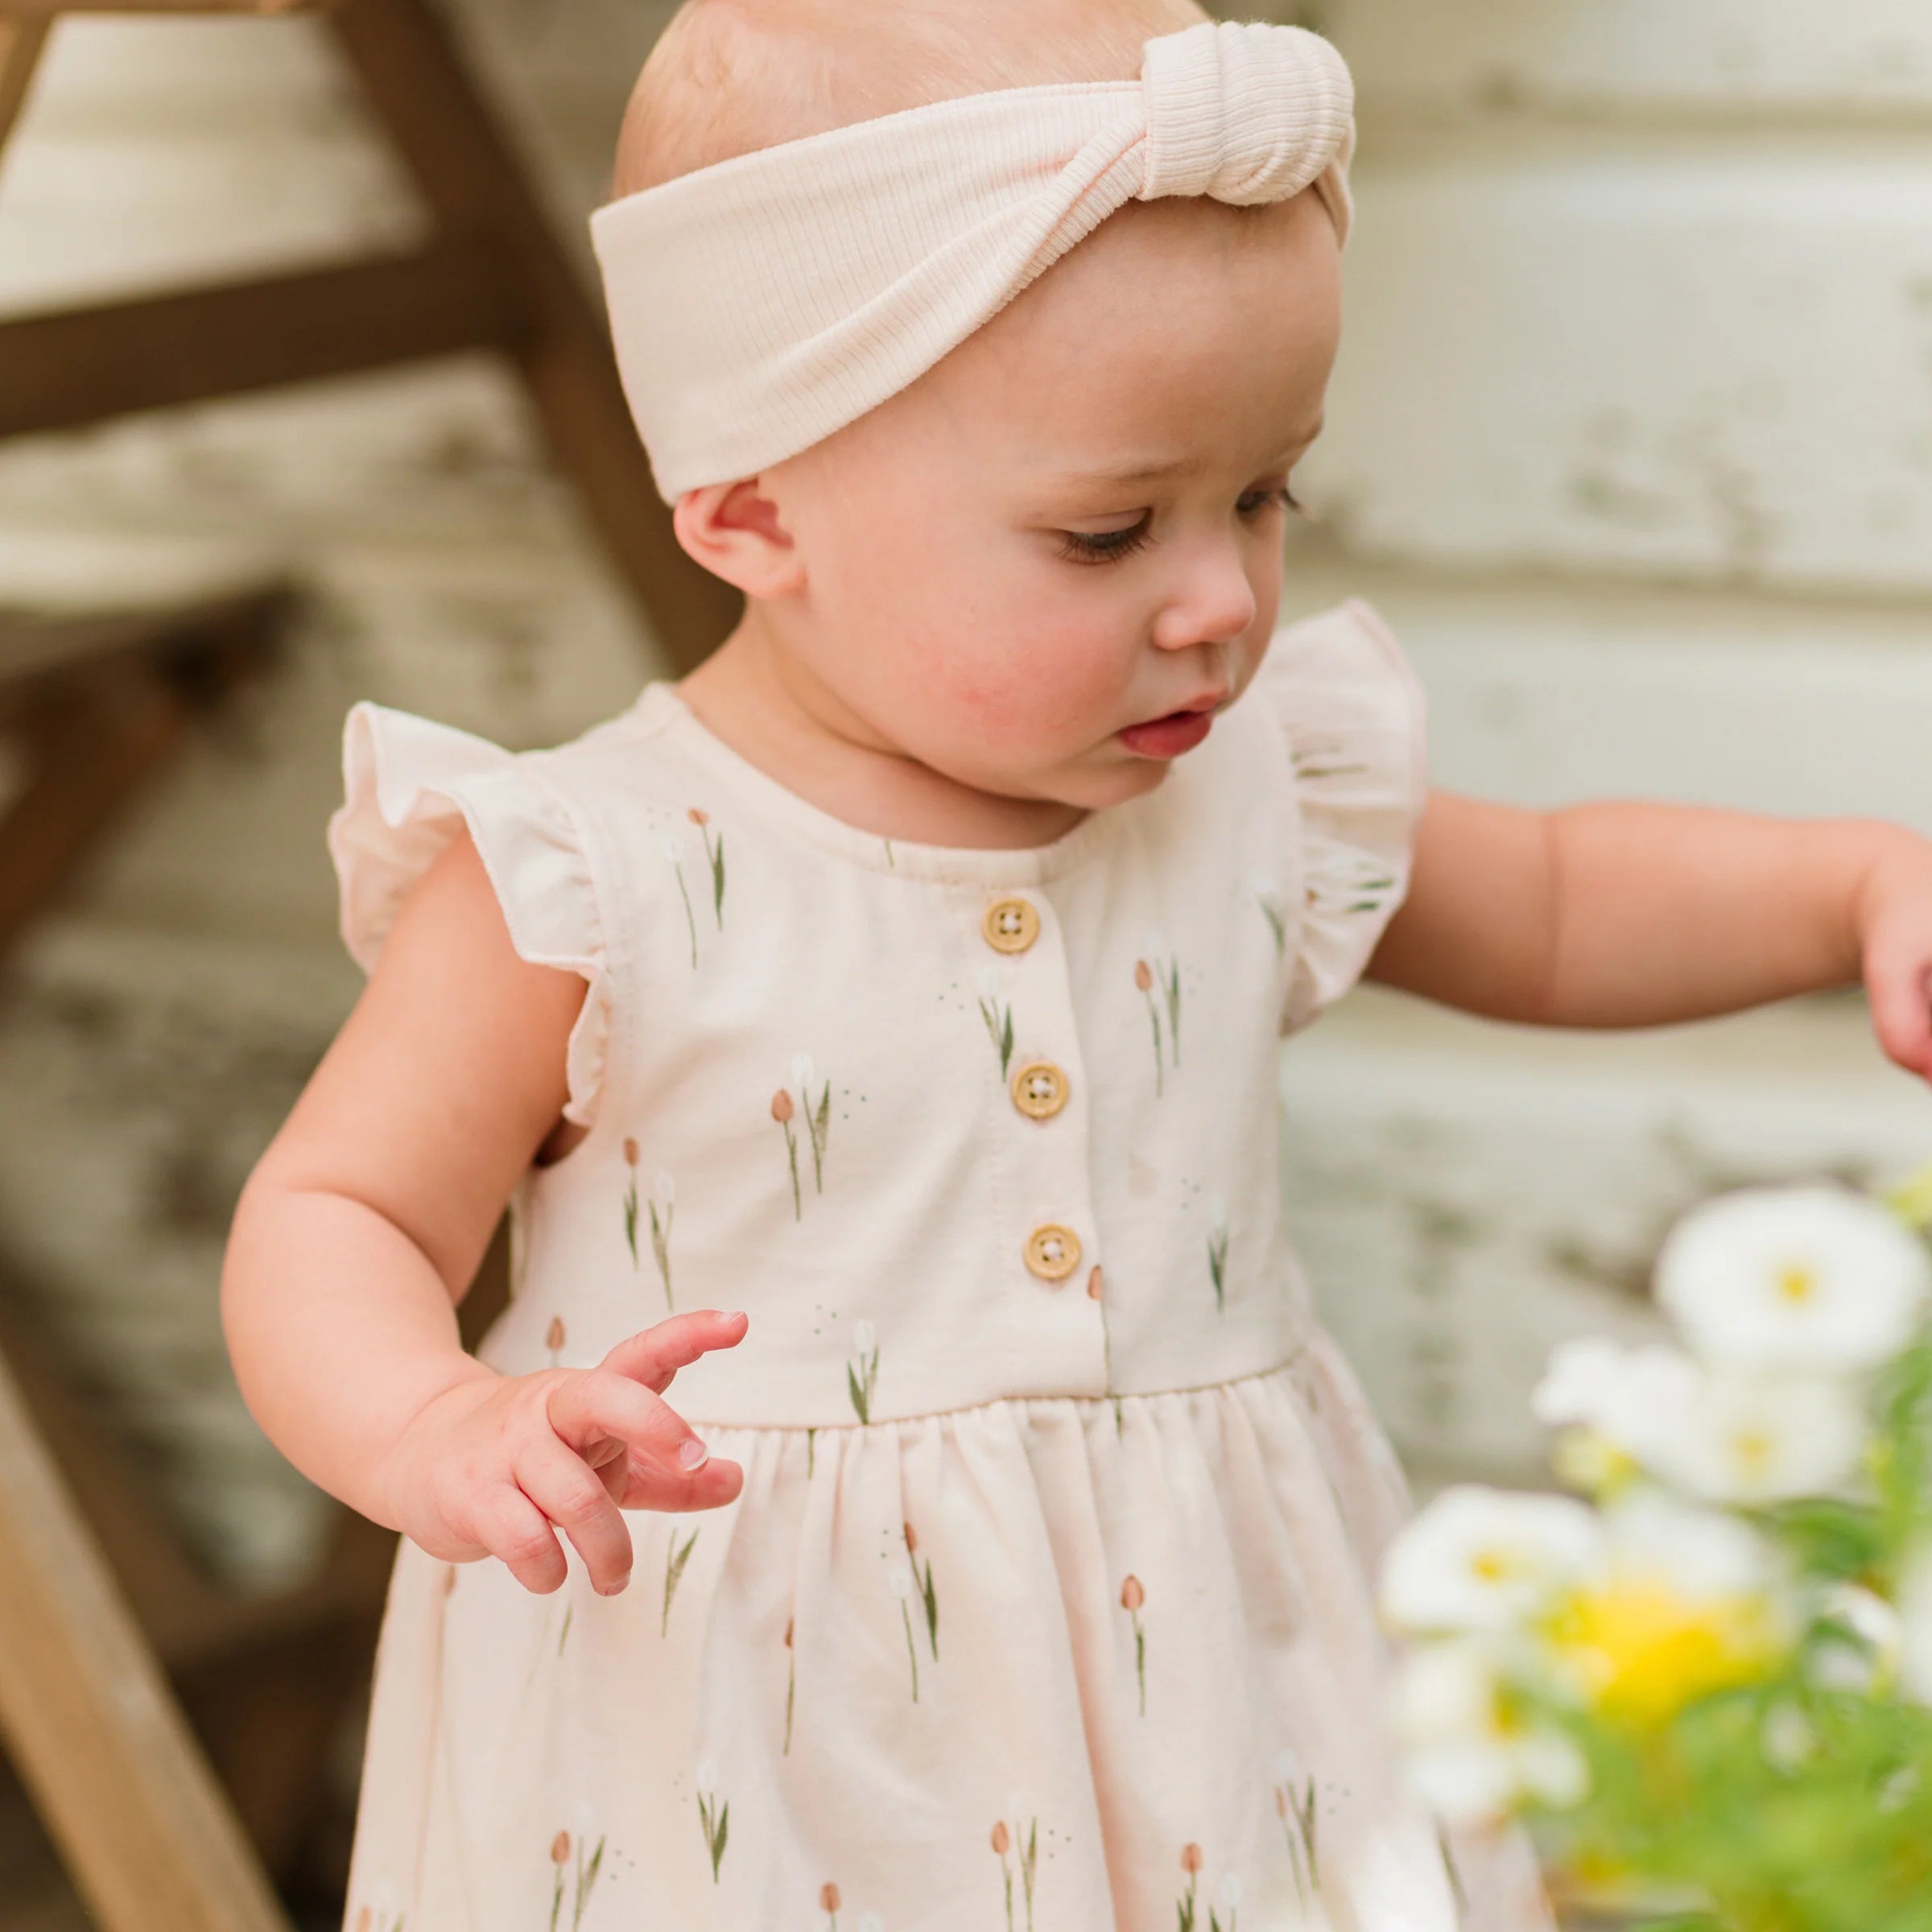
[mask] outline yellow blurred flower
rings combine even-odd
[[[1675,1590],[1667,1577],[1653,1574],[1623,1576],[1570,1594],[1550,1618],[1544,1633],[1560,1666],[1566,1668],[1604,1715],[1645,1725],[1656,1724],[1698,1697],[1758,1679],[1773,1668],[1782,1649],[1778,1623],[1766,1598],[1749,1595],[1689,1596]]]

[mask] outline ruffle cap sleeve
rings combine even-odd
[[[482,861],[517,954],[529,962],[581,973],[590,988],[568,1042],[566,1119],[588,1127],[604,1084],[611,998],[606,927],[584,840],[564,796],[531,753],[516,754],[470,733],[365,700],[349,711],[344,736],[345,800],[328,820],[326,840],[338,881],[341,932],[350,956],[370,972],[404,898],[429,865],[465,824]]]
[[[1279,632],[1264,663],[1286,744],[1299,819],[1303,886],[1298,947],[1282,1018],[1282,1033],[1296,1031],[1355,984],[1407,890],[1414,838],[1426,792],[1425,708],[1421,687],[1399,646],[1377,613],[1360,600],[1352,600]]]

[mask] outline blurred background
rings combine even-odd
[[[1333,0],[1274,12],[1328,31],[1352,60],[1361,94],[1359,225],[1330,430],[1298,485],[1321,521],[1294,540],[1284,617],[1366,594],[1404,638],[1429,691],[1438,782],[1523,803],[1633,792],[1796,814],[1880,813],[1932,830],[1924,723],[1932,675],[1932,13],[1897,0]],[[241,1600],[298,1590],[325,1559],[338,1517],[258,1435],[232,1385],[217,1319],[217,1264],[236,1191],[357,991],[339,946],[322,826],[339,796],[341,714],[367,696],[523,746],[572,736],[673,669],[547,448],[528,394],[500,357],[481,352],[0,442],[0,610],[41,625],[275,593],[273,661],[233,680],[0,956],[0,1298],[32,1327],[89,1434],[131,1448],[164,1530],[217,1587]],[[1881,1061],[1849,996],[1662,1034],[1568,1040],[1459,1020],[1365,991],[1284,1056],[1287,1191],[1320,1297],[1422,1488],[1459,1476],[1536,1482],[1543,1449],[1525,1400],[1548,1347],[1566,1334],[1644,1331],[1646,1261],[1668,1220],[1716,1186],[1801,1174],[1888,1177],[1932,1156],[1932,1098]],[[408,246],[423,233],[425,209],[322,21],[182,17],[60,19],[0,162],[0,320]],[[440,10],[584,287],[594,290],[584,217],[604,198],[619,110],[667,6],[656,0],[445,0]],[[307,1790],[275,1830],[275,1876],[303,1923],[331,1925],[361,1743],[352,1657]],[[0,1929],[88,1923],[22,1793],[0,1777]],[[0,761],[0,807],[25,781]]]

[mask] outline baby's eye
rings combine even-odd
[[[1144,515],[1139,522],[1122,530],[1099,533],[1061,532],[1063,541],[1059,553],[1062,557],[1081,563],[1105,563],[1121,559],[1140,549],[1150,539],[1151,515]]]
[[[1100,533],[1061,532],[1060,556],[1076,562],[1100,564],[1121,559],[1136,552],[1151,539],[1151,514],[1133,526],[1121,530]],[[1300,514],[1303,508],[1286,485],[1245,493],[1238,501],[1237,510],[1245,518],[1252,520],[1277,503]]]

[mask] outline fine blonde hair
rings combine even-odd
[[[1050,83],[1134,80],[1139,74],[1143,41],[1209,19],[1195,0],[684,0],[645,63],[625,112],[613,174],[613,198],[638,192],[730,158],[885,114],[982,91]]]

